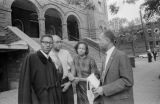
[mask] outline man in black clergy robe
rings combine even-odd
[[[22,65],[20,78],[18,96],[18,104],[63,104],[63,100],[61,94],[60,78],[58,77],[60,73],[58,72],[62,72],[63,75],[63,72],[61,71],[57,71],[57,70],[54,63],[53,63],[48,55],[48,54],[52,48],[53,42],[53,40],[51,36],[49,35],[43,35],[40,40],[41,44],[41,49],[38,51],[27,56],[25,60]]]

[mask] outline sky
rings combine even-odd
[[[109,8],[108,9],[108,19],[110,20],[115,17],[126,18],[127,18],[128,22],[129,21],[133,20],[138,17],[139,19],[140,17],[139,13],[139,9],[140,5],[144,2],[144,0],[140,0],[138,1],[134,4],[125,4],[127,3],[123,4],[122,1],[124,0],[108,0],[108,4],[107,5],[111,4],[116,1],[117,1],[117,4],[121,6],[120,7],[119,12],[115,15],[111,15]]]

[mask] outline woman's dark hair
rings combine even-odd
[[[74,47],[77,54],[78,54],[78,48],[80,44],[84,44],[86,49],[85,54],[86,55],[88,55],[89,52],[88,45],[87,43],[83,41],[79,41],[75,46],[76,47]]]

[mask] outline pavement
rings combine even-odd
[[[18,93],[18,90],[16,89],[14,90],[6,91],[2,93],[0,93],[0,104],[18,104],[18,95],[17,97]]]
[[[142,58],[136,58],[136,66],[137,67],[133,68],[134,78],[134,96],[135,104],[160,104],[160,79],[158,78],[160,74],[160,57],[157,62],[153,61],[152,63],[148,63],[146,58],[140,59]],[[12,90],[0,93],[0,104],[18,104],[17,101],[18,98],[17,95],[18,90],[16,89],[14,90]]]
[[[160,104],[160,81],[159,77],[160,73],[160,60],[156,61],[151,62],[153,63],[148,63],[146,58],[142,59],[137,59],[136,62],[136,66],[137,67],[133,68],[134,76],[134,96],[135,104]]]

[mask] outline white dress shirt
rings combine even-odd
[[[105,67],[105,69],[107,65],[112,53],[115,48],[115,46],[111,47],[107,52],[106,50],[106,56]]]
[[[58,51],[58,56],[61,62],[63,69],[63,78],[64,78],[68,75],[69,69],[72,67],[70,66],[73,61],[71,54],[69,53],[70,52],[64,49],[60,49],[59,53]],[[49,54],[49,55],[54,63],[56,60],[55,54],[52,50]]]

